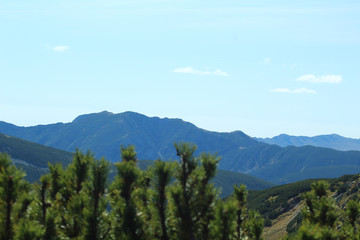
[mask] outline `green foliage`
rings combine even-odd
[[[350,223],[353,228],[355,233],[358,232],[359,223],[360,217],[360,203],[357,201],[351,200],[347,203],[346,210],[346,216],[349,223]]]
[[[304,219],[300,228],[296,234],[290,239],[355,239],[359,239],[360,235],[358,231],[359,223],[359,203],[352,200],[348,201],[345,208],[345,213],[331,196],[332,194],[329,190],[329,184],[323,180],[312,184],[311,186],[312,190],[309,192],[303,195],[305,206],[303,210],[303,217]]]
[[[216,207],[215,214],[215,218],[211,225],[210,230],[211,228],[211,239],[227,240],[231,240],[235,238],[236,223],[237,222],[233,220],[236,218],[237,207],[235,201],[228,200],[224,201],[218,201]]]
[[[175,165],[173,163],[160,161],[161,160],[156,160],[153,168],[151,168],[151,171],[153,178],[152,184],[153,190],[151,193],[153,199],[152,204],[153,211],[154,213],[152,217],[152,224],[153,222],[152,230],[156,238],[163,240],[169,240],[169,233],[167,221],[169,214],[167,202],[167,188],[172,178]]]
[[[257,209],[265,218],[269,218],[271,220],[276,219],[280,215],[286,212],[290,209],[296,205],[300,203],[301,199],[300,195],[311,190],[311,184],[317,180],[312,179],[302,181],[274,187],[269,189],[258,191],[249,191],[248,204],[249,209]]]
[[[187,239],[193,240],[218,239],[262,239],[264,220],[259,213],[264,214],[267,224],[275,217],[301,202],[301,194],[305,205],[303,212],[303,220],[299,229],[288,239],[360,239],[359,227],[360,221],[360,206],[358,194],[358,177],[344,176],[341,181],[335,180],[320,181],[310,180],[277,187],[268,190],[249,193],[244,185],[235,185],[233,194],[225,200],[219,198],[219,190],[215,188],[214,180],[220,158],[215,154],[203,153],[195,157],[196,145],[183,143],[174,145],[179,158],[177,162],[165,162],[158,160],[146,170],[141,170],[138,166],[137,154],[133,146],[121,147],[121,157],[123,161],[115,164],[116,172],[112,182],[107,182],[111,172],[111,165],[104,159],[97,160],[90,152],[84,153],[77,150],[73,156],[73,161],[65,169],[59,164],[49,164],[49,173],[42,175],[37,183],[31,185],[24,180],[25,174],[13,165],[8,155],[0,154],[0,239],[10,240],[15,239],[47,239],[51,240],[66,239],[106,240],[111,239],[145,240],[152,239],[166,240]],[[289,229],[295,230],[302,220],[295,218]],[[337,190],[337,202],[333,197]],[[256,208],[260,209],[260,213],[252,210]]]
[[[44,234],[44,229],[43,229],[33,221],[29,221],[25,219],[21,219],[19,223],[16,225],[15,230],[15,234],[14,239],[19,240],[30,240],[28,239],[35,240],[40,240],[45,238],[43,238]],[[44,239],[48,239],[50,238],[46,238]]]
[[[14,238],[14,231],[16,223],[20,221],[24,216],[31,201],[25,194],[29,191],[29,185],[23,180],[24,174],[23,172],[18,170],[15,166],[11,164],[11,161],[9,156],[5,154],[0,154],[0,239],[6,240],[10,240]]]
[[[103,158],[99,160],[92,160],[90,171],[89,179],[86,183],[84,191],[90,196],[85,203],[86,207],[83,212],[84,216],[84,238],[89,240],[106,239],[109,233],[111,224],[110,219],[106,210],[108,202],[105,196],[106,192],[106,187],[109,170],[109,163]]]
[[[139,186],[140,170],[136,165],[136,154],[133,146],[125,147],[121,146],[121,153],[123,161],[116,164],[118,173],[111,187],[111,204],[113,211],[113,217],[114,221],[113,234],[116,239],[134,240],[139,239],[145,239],[144,235],[142,219],[138,216],[138,208],[136,204],[135,191]]]
[[[236,216],[236,239],[242,239],[245,235],[243,228],[245,218],[246,214],[247,194],[248,194],[245,185],[241,185],[240,187],[234,185],[234,197],[235,201],[234,201],[237,207]]]
[[[303,196],[305,203],[305,207],[303,213],[304,218],[311,223],[318,223],[323,226],[333,227],[338,219],[338,215],[336,212],[336,207],[335,200],[329,197],[329,184],[324,181],[314,182],[311,186],[312,190]]]
[[[114,239],[137,240],[157,239],[162,240],[191,239],[197,240],[218,239],[241,239],[246,238],[261,239],[263,221],[258,213],[247,211],[246,204],[247,191],[245,186],[235,187],[235,194],[226,200],[219,199],[219,192],[212,182],[216,174],[218,163],[220,159],[217,155],[205,153],[195,156],[196,145],[183,143],[175,145],[180,162],[165,162],[158,160],[146,171],[138,169],[135,149],[133,146],[121,147],[122,162],[116,163],[117,173],[112,183],[108,185],[108,177],[110,173],[110,164],[104,159],[97,160],[90,152],[83,153],[78,150],[74,153],[72,162],[64,170],[61,164],[49,164],[49,173],[42,175],[37,183],[31,185],[24,180],[25,175],[12,164],[9,155],[0,154],[0,240],[27,239],[45,239],[49,240],[68,239],[100,240]],[[236,237],[237,231],[242,233]]]
[[[171,222],[173,233],[176,237],[176,239],[208,239],[209,235],[209,228],[210,222],[214,217],[215,202],[217,195],[217,193],[213,185],[209,182],[215,175],[217,166],[219,159],[216,155],[203,154],[198,157],[193,156],[197,146],[183,143],[181,144],[174,144],[180,161],[175,170],[175,176],[176,180],[170,190],[170,200],[172,209]]]
[[[248,236],[250,239],[259,240],[263,238],[261,236],[262,234],[264,224],[264,220],[263,219],[259,213],[253,210],[252,209],[249,213],[249,217],[248,218],[246,223],[245,221],[245,224]]]

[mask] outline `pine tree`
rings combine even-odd
[[[215,211],[216,199],[218,194],[214,186],[210,181],[215,177],[218,163],[220,159],[216,154],[202,153],[199,157],[200,167],[198,167],[198,183],[196,187],[197,189],[197,200],[196,198],[194,209],[197,210],[195,221],[198,225],[198,230],[196,236],[197,239],[209,239],[209,235],[210,229],[209,230],[210,222],[214,219]]]
[[[351,200],[346,204],[345,210],[347,223],[351,226],[351,235],[355,237],[356,235],[359,240],[360,238],[359,228],[360,220],[360,203],[359,201]]]
[[[89,179],[86,183],[84,194],[86,194],[88,197],[85,203],[84,214],[84,239],[89,240],[97,240],[108,239],[110,234],[111,226],[109,215],[106,209],[108,202],[106,198],[106,189],[107,179],[109,171],[109,163],[103,158],[100,160],[91,160],[90,163],[91,163]]]
[[[236,203],[233,199],[229,199],[224,201],[222,200],[218,200],[217,203],[215,213],[215,218],[212,222],[210,226],[211,232],[211,238],[208,239],[225,240],[232,240],[237,238],[235,238],[236,228],[236,223],[235,221],[237,208]]]
[[[84,192],[84,188],[87,183],[90,167],[93,160],[93,155],[89,152],[85,154],[76,149],[72,162],[60,177],[58,182],[53,174],[53,183],[59,183],[60,186],[56,195],[56,209],[58,218],[57,223],[62,238],[67,238],[74,239],[84,235],[83,228],[84,216],[83,212],[86,205],[86,200],[88,197]],[[53,189],[52,195],[56,190],[55,185]],[[56,169],[60,172],[62,170]]]
[[[25,175],[22,171],[18,170],[11,162],[10,157],[6,154],[0,154],[0,239],[5,240],[10,240],[14,239],[15,230],[16,224],[20,222],[26,215],[27,209],[31,201],[31,199],[25,194],[30,191],[30,185],[23,179]]]
[[[248,215],[248,218],[246,219],[245,226],[248,238],[251,239],[255,240],[259,240],[263,239],[262,237],[262,233],[264,225],[264,220],[261,216],[257,211],[251,210]]]
[[[174,165],[173,163],[156,160],[153,167],[151,169],[151,175],[153,179],[152,184],[151,199],[152,197],[152,206],[154,214],[152,216],[152,232],[155,239],[165,240],[169,240],[168,231],[168,226],[167,222],[168,214],[168,207],[167,205],[168,201],[166,191],[167,193],[167,188],[173,176],[173,171]]]
[[[336,205],[335,200],[330,197],[329,184],[324,181],[319,181],[311,185],[312,190],[303,196],[305,204],[303,211],[303,221],[301,226],[293,239],[322,239],[327,240],[336,239],[340,239],[340,233],[338,227],[342,225],[339,221],[339,210]]]
[[[118,173],[114,181],[111,186],[111,204],[113,215],[113,235],[115,239],[134,240],[139,240],[147,238],[144,233],[143,224],[139,216],[138,211],[134,197],[134,192],[138,187],[138,182],[140,174],[140,171],[136,165],[137,160],[135,149],[132,145],[127,147],[122,146],[121,149],[122,162],[116,163]]]
[[[42,235],[38,235],[43,239],[53,240],[58,239],[56,232],[55,219],[56,216],[51,208],[53,203],[51,201],[50,192],[49,187],[50,189],[50,174],[47,174],[40,177],[40,183],[35,183],[33,192],[35,196],[31,204],[31,209],[28,218],[22,227],[32,226],[28,229],[33,229],[35,225],[42,230]],[[26,236],[26,232],[23,232],[23,236]],[[34,234],[30,232],[29,234]]]
[[[177,155],[180,159],[180,161],[175,170],[175,175],[176,181],[171,188],[170,194],[171,198],[171,203],[172,225],[171,232],[176,239],[187,239],[191,240],[196,239],[208,239],[209,227],[210,222],[214,217],[215,200],[217,195],[214,186],[208,182],[214,177],[219,159],[216,155],[204,154],[197,158],[193,155],[196,149],[196,146],[190,144],[182,143],[180,144],[175,144]]]
[[[243,223],[245,218],[247,199],[247,193],[246,186],[242,185],[239,187],[235,185],[234,186],[234,191],[233,195],[236,203],[237,208],[236,215],[236,232],[235,239],[239,240],[243,238],[245,235],[243,231]]]
[[[64,180],[62,183],[61,180],[64,175],[64,171],[61,164],[59,163],[55,163],[57,164],[53,165],[49,163],[50,179],[50,197],[53,202],[56,198],[56,195],[60,190],[63,186]]]

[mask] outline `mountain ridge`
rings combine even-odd
[[[191,142],[198,146],[197,153],[203,152],[216,153],[222,157],[219,164],[219,169],[241,172],[255,176],[271,182],[280,184],[309,178],[320,178],[327,172],[329,166],[333,168],[329,177],[338,177],[342,174],[354,174],[360,171],[360,152],[342,152],[334,150],[308,146],[300,147],[283,147],[260,142],[240,131],[220,133],[202,129],[189,122],[178,119],[150,117],[134,112],[114,113],[105,111],[98,113],[94,113],[81,115],[69,123],[60,123],[27,127],[20,127],[2,122],[0,126],[0,132],[67,151],[74,151],[76,147],[84,151],[91,150],[98,157],[104,156],[113,162],[120,161],[119,149],[121,145],[135,145],[139,159],[158,159],[167,160],[176,159],[176,153],[173,146],[174,142]],[[337,168],[342,169],[339,173],[333,170]],[[328,156],[327,160],[322,156]],[[313,170],[318,167],[318,171]],[[342,159],[346,159],[345,163]]]
[[[353,150],[360,151],[360,139],[350,138],[344,137],[340,135],[332,133],[334,134],[320,135],[311,137],[305,136],[294,136],[285,134],[281,134],[277,136],[270,138],[254,138],[255,140],[266,143],[270,144],[274,144],[282,147],[291,146],[298,146],[296,147],[310,145],[312,146],[330,148],[341,151],[349,151]]]

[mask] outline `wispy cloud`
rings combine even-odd
[[[56,52],[63,52],[69,50],[70,47],[69,46],[61,45],[59,46],[52,47],[54,48],[52,49]]]
[[[263,61],[264,64],[269,64],[270,63],[272,59],[270,58],[264,58]]]
[[[293,89],[283,88],[279,88],[275,89],[272,89],[270,90],[271,92],[282,93],[300,94],[316,94],[316,91],[311,89],[303,88],[295,89],[291,90]]]
[[[303,75],[296,79],[298,81],[303,81],[313,83],[324,83],[337,84],[342,82],[342,76],[340,75],[331,75],[315,76],[311,74],[307,74],[309,75]]]
[[[301,66],[299,64],[295,63],[290,64],[284,63],[280,65],[284,68],[287,68],[291,70],[295,69],[296,67]]]
[[[297,64],[295,63],[293,64],[291,64],[289,68],[291,69],[295,69],[293,68],[297,67]]]
[[[230,75],[226,72],[223,71],[219,69],[217,69],[214,71],[201,71],[189,66],[190,67],[181,68],[177,68],[173,70],[173,72],[180,73],[192,74],[199,75],[209,75],[222,76],[229,77]]]

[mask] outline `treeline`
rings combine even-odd
[[[65,170],[61,164],[49,165],[49,173],[42,176],[37,183],[31,184],[24,179],[25,174],[13,165],[9,156],[0,153],[0,240],[25,239],[92,239],[96,240],[109,239],[139,240],[156,239],[162,240],[239,239],[261,239],[263,227],[263,220],[259,214],[246,208],[247,192],[245,186],[234,186],[234,194],[225,200],[219,198],[219,192],[211,182],[216,173],[219,157],[204,153],[197,157],[193,156],[197,146],[189,144],[175,144],[179,162],[166,162],[158,160],[147,170],[143,171],[138,168],[136,153],[133,146],[121,147],[122,162],[116,163],[117,174],[112,182],[107,181],[112,166],[104,159],[95,159],[91,153],[76,152],[73,157],[73,161]]]
[[[49,173],[41,177],[38,183],[31,184],[24,179],[24,173],[13,165],[9,156],[5,154],[0,154],[0,240],[20,240],[40,239],[49,240],[68,239],[105,240],[109,239],[132,240],[218,240],[262,239],[264,221],[258,212],[247,209],[247,191],[244,185],[234,187],[234,194],[226,199],[219,198],[219,192],[211,182],[216,173],[219,157],[204,153],[197,157],[193,156],[197,147],[190,144],[174,144],[179,160],[174,162],[155,161],[154,165],[143,171],[138,168],[136,153],[133,146],[121,147],[122,162],[116,163],[117,174],[112,182],[107,181],[112,166],[104,159],[95,159],[91,153],[75,152],[72,163],[64,169],[61,164],[49,165]],[[311,191],[303,195],[303,220],[298,231],[286,238],[288,239],[325,240],[360,239],[360,205],[358,199],[348,201],[344,209],[339,207],[327,183],[321,181],[312,184]]]

